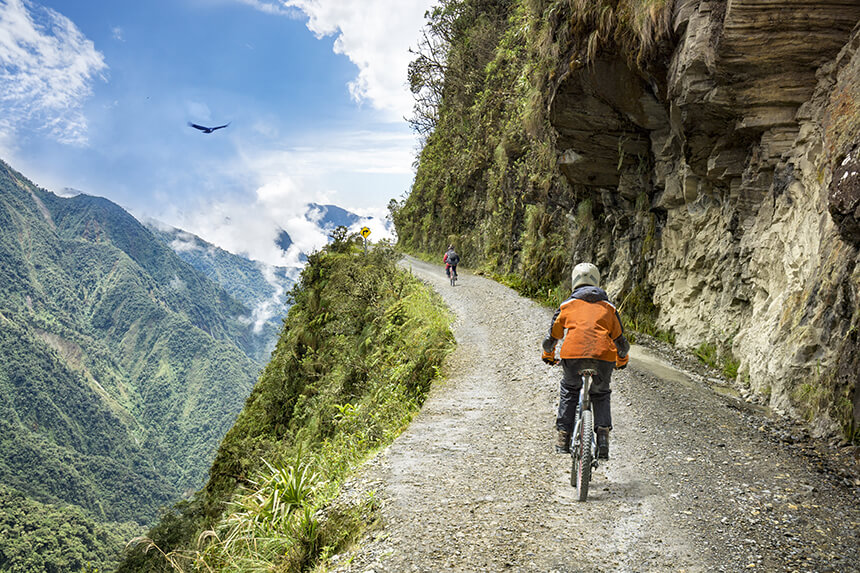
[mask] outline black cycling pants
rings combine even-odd
[[[560,385],[560,395],[556,429],[572,433],[576,410],[582,385],[581,370],[590,369],[596,370],[597,374],[592,379],[590,394],[593,407],[596,427],[612,428],[610,400],[611,391],[610,386],[611,376],[615,366],[614,362],[591,359],[562,359],[563,375]]]

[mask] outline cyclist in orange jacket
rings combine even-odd
[[[570,438],[582,382],[580,371],[591,368],[597,372],[590,391],[594,411],[599,459],[609,459],[609,432],[612,427],[610,401],[610,382],[613,369],[626,367],[630,345],[624,335],[619,315],[603,289],[599,288],[600,274],[596,266],[590,263],[580,263],[574,267],[572,274],[572,294],[554,314],[549,334],[543,343],[543,360],[550,364],[556,364],[555,349],[559,340],[564,339],[560,352],[563,374],[560,386],[560,397],[556,426],[558,431],[556,449],[560,453],[568,453]]]

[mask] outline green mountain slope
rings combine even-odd
[[[169,247],[184,261],[204,275],[221,286],[228,294],[251,310],[252,327],[257,339],[253,354],[259,361],[265,361],[273,348],[287,311],[286,293],[294,285],[298,270],[266,265],[226,251],[194,235],[175,228],[150,223],[147,227],[152,234]]]
[[[201,485],[218,443],[235,418],[256,377],[260,365],[252,359],[261,344],[249,324],[249,310],[213,282],[186,263],[125,211],[107,200],[85,196],[61,198],[40,189],[0,161],[0,383],[0,482],[39,503],[79,505],[94,520],[151,523],[160,507]]]

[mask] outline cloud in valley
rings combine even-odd
[[[311,252],[322,247],[327,242],[327,235],[306,217],[307,205],[315,197],[304,197],[295,182],[290,178],[285,176],[270,181],[259,187],[251,198],[216,200],[197,205],[192,211],[168,215],[169,223],[190,232],[230,252],[238,254],[276,266],[295,266],[300,264],[299,252]],[[275,243],[280,230],[285,230],[293,241],[293,248],[285,254]]]
[[[0,3],[0,86],[0,140],[8,140],[19,128],[26,127],[44,132],[59,142],[74,145],[85,145],[87,141],[87,122],[82,110],[83,103],[92,93],[92,82],[103,74],[107,68],[103,56],[69,19],[55,11],[26,0],[8,0]]]
[[[267,322],[277,317],[281,317],[284,315],[286,286],[282,279],[276,276],[275,269],[271,266],[258,262],[258,267],[265,279],[273,288],[272,294],[268,300],[264,300],[254,308],[250,319],[253,326],[254,332],[259,333]]]
[[[269,265],[292,267],[303,265],[300,256],[318,250],[328,242],[328,231],[322,228],[318,213],[309,207],[309,203],[330,203],[330,197],[324,192],[307,192],[308,184],[284,174],[269,173],[267,182],[259,186],[252,196],[242,199],[222,199],[199,204],[189,211],[169,213],[166,217],[170,224],[194,234],[230,252],[242,255]],[[354,210],[361,218],[350,230],[357,231],[362,225],[368,225],[373,232],[372,241],[392,237],[384,222],[385,213],[381,209]],[[286,253],[275,244],[281,231],[286,231],[293,243]],[[176,245],[181,249],[190,247],[184,244]]]

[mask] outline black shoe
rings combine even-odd
[[[596,431],[597,437],[597,459],[608,460],[609,458],[609,428],[598,427]]]
[[[556,453],[570,453],[569,445],[570,443],[570,433],[562,430],[558,430],[556,446],[555,447]]]

